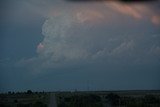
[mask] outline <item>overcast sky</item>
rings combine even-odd
[[[159,0],[152,2],[136,2],[128,3],[116,1],[115,2],[109,1],[96,2],[92,1],[88,2],[75,2],[64,0],[1,0],[0,3],[0,77],[0,92],[15,91],[24,91],[30,89],[34,91],[41,91],[76,90],[118,90],[151,89],[160,89],[160,29],[160,5]]]

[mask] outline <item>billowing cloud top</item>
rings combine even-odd
[[[40,65],[40,68],[54,68],[58,66],[62,66],[66,65],[70,62],[70,67],[76,63],[80,64],[97,62],[110,63],[130,63],[135,64],[140,63],[144,64],[149,63],[159,63],[160,49],[159,38],[160,40],[160,34],[157,27],[160,27],[160,12],[157,3],[160,1],[149,3],[129,3],[129,4],[118,2],[108,2],[104,1],[99,3],[74,3],[69,3],[65,1],[59,2],[57,7],[53,2],[48,0],[39,4],[36,4],[38,13],[47,13],[45,15],[46,19],[42,27],[42,33],[44,37],[43,41],[37,46],[37,51],[38,57],[27,60],[26,62],[33,63],[30,65]],[[48,1],[50,3],[46,9],[45,6]],[[44,9],[40,8],[43,4]],[[29,2],[26,6],[30,6]]]

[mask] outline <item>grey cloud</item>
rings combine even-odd
[[[64,63],[62,62],[68,61],[71,63],[81,60],[92,62],[100,59],[103,60],[107,60],[112,62],[114,61],[119,63],[123,60],[131,62],[134,62],[136,58],[137,59],[141,59],[141,55],[143,56],[144,52],[145,54],[153,44],[151,44],[144,46],[147,48],[141,50],[141,46],[139,45],[145,45],[145,44],[140,43],[143,41],[142,38],[146,38],[146,40],[144,41],[150,42],[149,37],[150,39],[150,35],[144,35],[134,34],[134,32],[132,32],[134,36],[130,35],[124,35],[123,28],[122,29],[117,35],[110,33],[111,34],[106,34],[104,33],[106,29],[102,32],[102,31],[99,32],[97,28],[93,28],[92,26],[87,26],[87,24],[83,24],[77,25],[76,23],[76,19],[74,16],[64,12],[61,16],[55,17],[51,17],[45,21],[42,31],[43,31],[44,39],[41,43],[45,46],[44,47],[43,51],[39,53],[39,58],[42,58],[44,64],[47,60],[46,65],[52,66],[52,67],[58,63],[59,64]],[[145,57],[147,59],[148,56],[146,54]],[[138,36],[144,36],[139,38]],[[139,54],[136,53],[138,52]]]
[[[103,23],[99,24],[94,23],[95,21],[88,23],[78,18],[82,18],[86,18],[86,20],[93,17],[87,17],[88,14],[82,14],[86,11],[80,11],[82,16],[79,17],[74,12],[74,10],[68,9],[62,10],[56,15],[50,15],[45,21],[42,27],[42,34],[45,36],[39,47],[38,56],[30,60],[24,61],[20,61],[29,64],[31,64],[33,68],[38,65],[35,71],[39,71],[37,69],[55,68],[67,66],[81,65],[81,64],[97,62],[98,61],[108,63],[127,63],[125,64],[132,63],[143,63],[143,64],[147,63],[158,62],[157,58],[159,54],[159,48],[160,44],[158,44],[159,40],[159,34],[158,30],[153,30],[151,25],[147,23],[143,24],[147,20],[136,21],[138,20],[132,20],[128,17],[124,19],[123,15],[115,14],[113,15],[122,21],[120,21],[115,18]],[[157,33],[158,36],[154,37],[151,36]],[[98,14],[94,14],[94,18],[95,16]],[[147,25],[149,27],[143,27]],[[149,53],[151,54],[146,54]]]

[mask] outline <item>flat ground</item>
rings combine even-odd
[[[85,91],[65,92],[44,92],[38,93],[40,92],[24,93],[14,93],[0,94],[0,107],[160,107],[160,91],[157,91],[153,90],[151,91]]]
[[[160,91],[94,91],[90,92],[65,92],[57,93],[56,95],[57,103],[58,107],[160,107]]]

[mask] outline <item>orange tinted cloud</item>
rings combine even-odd
[[[130,16],[136,19],[147,19],[151,21],[151,23],[155,24],[156,25],[160,25],[160,15],[153,10],[155,9],[150,7],[152,6],[148,4],[125,4],[118,2],[111,2],[109,3],[105,3],[106,7],[108,7],[110,9],[115,11],[116,12],[121,13],[121,14]]]
[[[124,4],[117,2],[110,2],[112,3],[107,4],[109,3],[106,3],[107,7],[108,7],[113,10],[122,14],[131,16],[137,19],[143,18],[142,17],[142,16],[139,11],[135,8],[133,6]]]
[[[78,6],[71,11],[71,13],[74,17],[78,23],[88,23],[93,24],[110,20],[115,19],[116,15],[115,17],[114,12],[119,13],[126,16],[129,16],[135,19],[139,19],[144,20],[142,19],[148,20],[152,23],[158,25],[160,23],[158,14],[153,10],[155,9],[150,7],[152,6],[148,4],[142,4],[138,3],[128,4],[120,2],[103,2],[99,4],[94,5],[96,4],[82,5]],[[50,16],[57,16],[61,14],[63,14],[64,13],[60,11],[62,10],[53,9],[50,13]],[[107,10],[104,10],[105,9]]]
[[[152,23],[156,25],[160,25],[160,16],[156,15],[158,16],[153,16],[151,19]]]
[[[38,43],[40,44],[37,46],[37,52],[39,53],[44,49],[44,45],[42,43]]]
[[[77,19],[79,23],[84,23],[88,22],[89,23],[96,22],[100,22],[102,18],[103,20],[104,16],[100,11],[92,10],[86,9],[88,10],[78,10],[76,13],[76,19]]]

